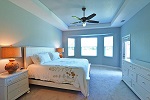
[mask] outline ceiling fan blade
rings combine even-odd
[[[81,23],[81,22],[80,20],[79,22],[70,23],[73,24]]]
[[[89,20],[86,22],[93,23],[99,23],[99,21]]]
[[[86,20],[88,20],[94,17],[95,16],[97,15],[94,13],[92,14],[87,17],[86,16]]]
[[[73,18],[77,18],[76,19],[80,20],[82,19],[76,16],[72,16]]]

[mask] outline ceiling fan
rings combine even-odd
[[[86,22],[91,23],[99,23],[99,21],[91,20],[89,19],[91,19],[95,16],[97,15],[94,13],[90,15],[87,17],[85,17],[85,12],[86,8],[84,6],[82,9],[83,13],[83,17],[81,18],[80,18],[76,16],[72,16],[72,17],[77,19],[78,20],[80,21],[72,23],[70,24],[75,24],[83,22],[81,23],[83,23],[83,27],[87,26],[86,25]]]

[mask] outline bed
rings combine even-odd
[[[46,53],[55,54],[55,48],[43,47],[24,47],[24,65],[27,70],[28,68],[29,78],[29,83],[32,84],[45,86],[59,88],[66,89],[70,90],[81,91],[84,96],[87,97],[89,94],[89,82],[90,78],[89,74],[90,70],[90,64],[87,59],[68,58],[61,58],[46,62],[41,64],[37,64],[33,63],[33,59],[31,59],[34,55],[39,54]],[[50,57],[51,59],[51,54]]]

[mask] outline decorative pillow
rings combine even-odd
[[[39,59],[41,64],[48,62],[52,61],[51,60],[51,59],[48,53],[41,53],[39,54],[38,55]]]
[[[51,57],[52,55],[52,60],[60,59],[59,53],[58,52],[54,52],[50,54],[52,54]]]
[[[34,56],[30,56],[32,61],[33,61],[34,64],[40,64],[39,56],[36,54],[32,55]]]

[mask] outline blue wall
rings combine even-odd
[[[13,45],[14,46],[44,46],[53,47],[57,47],[61,46],[62,42],[62,31],[58,29],[44,21],[34,15],[19,7],[15,5],[8,0],[0,0],[0,47],[5,46]],[[4,71],[4,67],[7,61],[3,59],[0,59],[0,72]],[[23,65],[23,59],[19,60],[20,65]]]
[[[131,59],[140,60],[145,62],[149,62],[150,64],[150,2],[148,5],[139,12],[126,23],[121,27],[121,31],[122,37],[128,34],[131,34]]]
[[[62,31],[58,29],[46,22],[42,20],[34,15],[19,7],[7,0],[0,0],[0,46],[9,45],[24,46],[46,46],[53,47],[61,45],[62,39]]]
[[[63,46],[65,49],[64,56],[67,57],[68,57],[68,51],[67,49],[68,41],[67,41],[69,37],[74,37],[76,40],[75,47],[76,45],[75,50],[75,56],[73,57],[78,58],[87,58],[91,64],[103,65],[107,65],[116,67],[120,67],[119,57],[120,53],[120,38],[121,34],[120,32],[120,28],[105,28],[101,29],[92,29],[88,30],[72,31],[67,31],[63,32]],[[84,37],[80,35],[88,35],[86,34],[90,35],[88,34],[95,35],[98,39],[98,46],[97,51],[98,49],[97,56],[95,57],[91,57],[89,56],[85,57],[81,56],[81,47],[80,49],[81,39],[79,38]],[[113,35],[114,39],[114,47],[113,51],[114,56],[112,58],[110,57],[104,57],[104,46],[103,39],[104,35],[101,34],[106,34],[105,36],[109,35]]]

